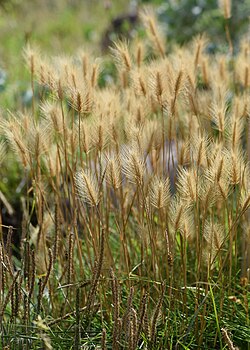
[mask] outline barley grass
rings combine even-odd
[[[243,39],[238,54],[233,56],[228,22],[226,29],[233,66],[225,54],[208,55],[206,51],[207,39],[203,36],[194,39],[190,46],[178,47],[167,53],[161,30],[151,12],[147,11],[141,15],[149,37],[143,42],[116,42],[110,55],[117,69],[117,79],[101,89],[98,84],[103,58],[98,60],[87,52],[78,52],[74,58],[44,57],[36,50],[28,48],[25,55],[30,71],[32,91],[37,85],[41,96],[33,101],[31,110],[18,113],[2,112],[0,122],[0,163],[7,167],[11,157],[18,165],[25,184],[22,194],[22,227],[6,227],[1,224],[0,247],[0,290],[1,346],[12,348],[68,348],[137,349],[170,349],[174,348],[197,349],[247,348],[250,342],[249,319],[249,270],[250,252],[249,209],[250,203],[249,132],[250,50],[248,41]],[[220,1],[226,22],[230,17],[230,1]],[[13,247],[13,237],[16,233],[21,235],[20,247]],[[8,211],[7,199],[3,203]]]

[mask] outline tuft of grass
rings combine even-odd
[[[3,203],[0,225],[0,295],[1,347],[34,349],[43,347],[47,349],[55,348],[150,349],[201,349],[247,348],[250,342],[249,323],[249,210],[250,202],[249,179],[250,172],[249,163],[249,52],[247,42],[243,40],[241,52],[229,61],[226,55],[208,56],[204,37],[196,38],[190,46],[178,47],[168,54],[155,19],[149,11],[143,16],[149,36],[143,49],[141,43],[118,42],[112,51],[117,70],[117,78],[107,86],[99,86],[102,60],[96,61],[95,56],[86,51],[77,52],[74,57],[45,57],[36,49],[28,47],[25,52],[25,59],[30,72],[30,86],[32,93],[30,108],[24,111],[3,112],[0,117],[1,161],[4,168],[8,169],[8,159],[12,158],[18,164],[21,182],[20,215],[15,228],[7,224],[5,215],[7,199]],[[20,232],[20,242],[15,241],[15,231]],[[149,61],[149,52],[154,53]]]

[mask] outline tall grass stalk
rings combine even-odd
[[[144,43],[120,41],[114,44],[111,57],[102,57],[99,62],[104,64],[108,61],[116,71],[116,78],[100,87],[98,83],[106,73],[101,71],[97,59],[87,52],[76,53],[74,58],[45,58],[36,50],[26,50],[26,57],[31,76],[31,88],[41,91],[37,98],[33,90],[33,102],[30,110],[20,113],[1,113],[0,118],[0,166],[11,172],[11,164],[16,164],[23,187],[20,195],[14,190],[21,218],[10,209],[8,192],[1,195],[0,278],[0,311],[2,348],[11,342],[18,347],[18,337],[26,340],[26,347],[37,348],[51,343],[56,349],[60,341],[75,348],[100,346],[104,349],[171,348],[223,348],[223,343],[244,347],[250,341],[249,326],[249,211],[250,203],[249,180],[250,173],[249,160],[249,90],[250,86],[249,43],[243,39],[232,68],[226,54],[210,55],[206,51],[207,39],[200,35],[189,46],[166,48],[161,29],[152,13],[147,11],[141,14],[147,36]],[[17,227],[8,226],[3,213],[17,217]],[[229,1],[223,1],[225,20],[229,19]]]

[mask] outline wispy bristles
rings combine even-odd
[[[150,203],[155,207],[159,209],[166,207],[169,203],[170,197],[170,182],[168,177],[164,180],[157,177],[155,177],[152,182],[150,186]]]
[[[180,232],[185,238],[189,238],[191,239],[194,237],[195,233],[195,228],[194,215],[192,211],[193,210],[186,210],[185,209],[184,214],[181,220]]]
[[[99,202],[99,194],[98,185],[95,178],[94,177],[91,173],[87,171],[82,170],[75,174],[75,183],[76,191],[78,195],[82,200],[87,202],[89,205],[93,206],[97,206]]]
[[[166,100],[166,91],[167,93],[166,86],[166,81],[167,80],[163,79],[163,72],[159,69],[157,69],[152,71],[150,76],[149,83],[150,89],[151,87],[152,94],[156,101],[161,105],[163,105]]]
[[[241,182],[242,180],[243,170],[244,172],[246,161],[245,163],[244,155],[243,151],[239,148],[237,148],[237,149],[229,151],[229,150],[226,151],[227,157],[228,155],[229,164],[228,168],[227,168],[230,181],[233,184],[237,184]]]
[[[133,86],[137,95],[141,95],[145,97],[147,94],[147,88],[146,75],[141,72],[138,72],[137,70],[133,72],[132,76]]]
[[[32,74],[34,74],[35,68],[35,64],[36,66],[37,61],[40,61],[40,53],[38,49],[39,48],[32,47],[32,49],[30,45],[27,45],[25,49],[24,50],[24,57],[27,63]]]
[[[42,103],[40,107],[41,111],[45,118],[49,120],[50,124],[51,122],[54,129],[53,131],[56,133],[62,133],[63,129],[63,119],[61,113],[60,107],[57,104],[46,101],[47,102]]]
[[[171,202],[170,207],[170,215],[169,215],[171,222],[173,226],[174,232],[178,231],[177,230],[182,228],[183,220],[186,214],[187,209],[183,202],[181,200],[179,196],[175,196]]]
[[[181,198],[191,204],[192,203],[196,202],[199,189],[197,185],[198,177],[197,169],[196,168],[193,168],[189,169],[180,169],[178,172],[178,180],[177,187],[178,191],[181,196]]]
[[[121,185],[121,162],[119,157],[117,156],[111,155],[113,156],[107,156],[106,171],[106,179],[109,184],[115,189],[118,189]]]
[[[100,71],[100,60],[98,59],[94,59],[94,57],[92,57],[91,53],[81,50],[80,50],[78,54],[78,58],[81,63],[81,67],[83,79],[86,82],[93,88],[96,86],[98,78]]]
[[[35,155],[37,157],[38,157],[46,151],[49,150],[51,143],[51,136],[52,130],[46,121],[43,121],[38,124],[30,128],[30,132],[27,136],[29,137],[28,142],[29,151]]]
[[[230,123],[229,135],[229,139],[231,143],[233,151],[234,150],[235,150],[241,146],[241,142],[244,130],[244,124],[242,119],[238,119],[233,117]]]
[[[126,41],[119,41],[114,43],[114,47],[111,48],[111,50],[115,59],[116,62],[119,67],[125,69],[125,71],[130,71],[132,67],[132,61],[129,53],[128,44]]]
[[[220,102],[220,104],[219,105],[215,103],[212,106],[211,111],[212,119],[215,124],[216,128],[220,133],[224,134],[225,129],[226,125],[226,113],[227,107],[225,103]]]
[[[1,126],[7,139],[7,140],[14,151],[18,156],[20,160],[24,167],[26,167],[31,164],[30,163],[30,155],[28,150],[27,141],[27,137],[24,136],[27,131],[25,123],[25,118],[23,115],[19,115],[18,118],[11,114],[9,120],[6,120],[2,121]]]
[[[87,114],[92,110],[93,102],[93,98],[92,91],[86,86],[80,90],[76,88],[71,88],[70,91],[70,101],[72,108],[74,108],[78,113],[82,115]]]
[[[194,161],[197,165],[198,166],[206,166],[207,164],[207,155],[209,143],[209,139],[205,136],[202,136],[199,134],[192,138],[190,148],[190,152],[191,152],[190,156],[193,162]]]
[[[155,48],[157,50],[161,57],[165,57],[165,45],[163,31],[161,30],[153,11],[148,8],[141,12],[140,16],[145,27],[147,31],[148,36]]]
[[[220,250],[224,241],[225,236],[224,229],[222,225],[218,223],[216,223],[208,219],[205,223],[204,230],[203,234],[206,241],[207,242],[208,254],[209,259],[208,260],[210,264],[214,262],[214,257],[218,250]]]
[[[78,140],[80,139],[81,144],[81,148],[85,153],[86,155],[91,149],[92,145],[91,132],[92,132],[91,127],[87,120],[83,119],[80,123],[80,138],[78,134]],[[76,127],[77,129],[77,124]],[[79,133],[79,130],[78,131]]]
[[[0,141],[0,166],[1,164],[4,159],[6,154],[6,150],[5,143],[4,141]]]
[[[131,148],[130,149],[129,146],[123,148],[121,158],[122,156],[123,170],[129,181],[140,186],[142,186],[145,169],[145,163],[141,156],[136,148],[136,147],[131,146]]]
[[[105,123],[101,117],[98,121],[97,119],[91,130],[91,142],[93,146],[101,152],[107,144],[108,139],[107,128],[108,127],[107,122]]]

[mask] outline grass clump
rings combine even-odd
[[[177,47],[168,54],[155,20],[148,11],[143,17],[149,36],[148,42],[136,43],[117,42],[112,51],[117,68],[117,80],[100,89],[98,82],[103,62],[82,51],[73,58],[46,58],[34,49],[26,50],[26,60],[30,69],[32,96],[37,83],[39,98],[33,98],[30,110],[1,116],[1,155],[3,166],[8,167],[9,158],[18,162],[23,183],[20,200],[22,214],[19,227],[7,227],[2,220],[0,254],[0,310],[2,347],[13,349],[53,348],[150,349],[224,349],[247,348],[250,342],[249,319],[249,208],[250,204],[249,181],[249,90],[250,86],[249,43],[242,39],[241,50],[236,57],[221,55],[209,56],[206,52],[206,40],[203,36],[196,38],[189,47]],[[11,247],[16,235],[21,237],[18,255]]]

